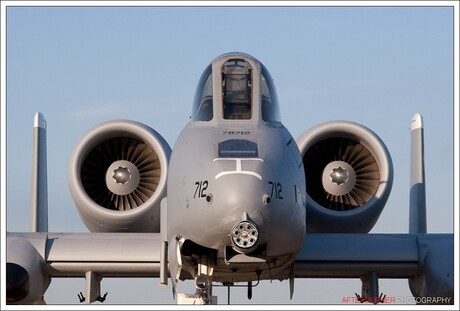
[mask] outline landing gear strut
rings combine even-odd
[[[198,275],[195,280],[196,284],[196,296],[202,300],[202,304],[213,304],[212,288],[212,284],[213,264],[207,256],[201,256],[200,261],[198,265]]]
[[[206,256],[201,256],[198,264],[198,268],[197,275],[195,279],[196,291],[194,295],[179,294],[177,299],[178,304],[217,304],[217,297],[212,295],[212,284],[213,262]]]
[[[212,304],[212,283],[209,276],[202,274],[196,278],[196,296],[197,296],[202,300],[203,304]]]

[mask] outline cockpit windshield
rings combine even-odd
[[[212,78],[212,68],[210,64],[203,73],[199,81],[196,92],[193,106],[191,120],[194,121],[210,121],[213,117],[213,101]]]
[[[262,70],[261,93],[261,101],[262,119],[267,122],[273,122],[271,121],[281,122],[280,114],[279,109],[277,95],[273,80],[272,79],[270,74],[266,68],[262,64]]]
[[[250,65],[246,61],[238,59],[233,59],[226,62],[222,67],[222,84],[223,106],[223,115],[224,119],[251,119],[252,115],[252,70]]]
[[[191,118],[192,121],[211,121],[214,117],[216,112],[221,109],[215,110],[213,100],[216,99],[222,106],[222,118],[226,120],[251,120],[254,116],[254,111],[260,111],[262,120],[266,122],[281,122],[277,96],[274,84],[270,74],[266,68],[261,64],[260,68],[261,72],[254,70],[249,62],[242,58],[235,57],[228,60],[223,64],[219,71],[213,74],[221,74],[221,86],[213,89],[213,79],[212,64],[207,67],[200,78],[195,94]],[[254,79],[260,79],[260,83],[255,83],[260,86],[260,90],[254,90]],[[213,91],[217,91],[220,94],[214,94],[220,98],[213,97]],[[261,97],[254,99],[256,94]],[[260,105],[260,109],[255,109],[256,106]]]

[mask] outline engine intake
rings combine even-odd
[[[137,122],[125,120],[117,120],[102,124],[89,131],[80,141],[75,148],[69,164],[69,187],[83,221],[89,230],[95,232],[159,232],[159,212],[161,199],[166,196],[166,184],[168,164],[171,150],[168,144],[156,131],[145,125]]]
[[[378,219],[391,191],[393,176],[393,169],[390,155],[386,147],[377,135],[369,129],[356,123],[345,121],[334,121],[321,124],[311,129],[300,136],[297,141],[300,150],[302,154],[306,180],[307,206],[307,232],[352,232],[357,233],[370,231]]]

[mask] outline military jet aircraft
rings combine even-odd
[[[243,53],[229,53],[217,57],[204,71],[198,83],[192,109],[191,119],[178,137],[172,149],[158,132],[146,125],[130,120],[113,120],[99,125],[87,132],[75,147],[69,163],[68,176],[69,188],[82,220],[91,233],[48,233],[47,215],[46,122],[42,113],[36,113],[34,128],[34,154],[31,232],[7,232],[6,288],[7,304],[44,303],[44,294],[52,279],[58,277],[85,277],[87,290],[79,296],[82,302],[104,301],[100,286],[102,278],[139,276],[157,278],[164,287],[171,281],[174,296],[178,303],[214,304],[218,301],[211,291],[216,283],[230,286],[242,283],[248,285],[248,297],[252,295],[252,284],[261,280],[289,280],[291,299],[296,278],[359,278],[362,282],[360,300],[374,303],[383,302],[378,287],[380,278],[407,278],[414,297],[425,297],[419,302],[452,304],[454,295],[453,234],[427,234],[426,223],[423,128],[421,115],[416,114],[412,121],[410,216],[409,234],[369,234],[380,215],[391,192],[393,177],[391,156],[382,140],[370,129],[354,122],[341,120],[322,123],[308,130],[295,140],[281,122],[275,85],[266,67],[254,57]],[[195,281],[195,293],[181,294],[179,280]]]

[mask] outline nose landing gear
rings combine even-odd
[[[213,270],[214,266],[212,261],[206,256],[201,256],[200,261],[198,267],[197,275],[195,279],[196,291],[194,295],[178,294],[177,301],[178,304],[217,304],[217,296],[212,296],[212,278]]]

